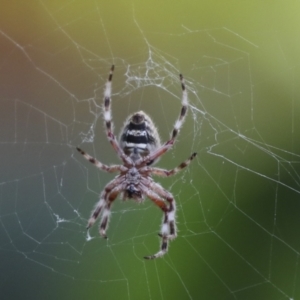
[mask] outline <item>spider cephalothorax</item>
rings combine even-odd
[[[172,194],[166,190],[152,179],[152,175],[167,177],[175,174],[188,165],[196,155],[194,152],[188,159],[177,167],[171,170],[162,169],[149,166],[156,162],[167,151],[172,148],[178,133],[182,125],[187,112],[188,100],[183,77],[180,75],[182,90],[182,107],[179,117],[174,126],[170,139],[162,145],[156,128],[150,117],[142,111],[137,112],[129,116],[120,135],[120,141],[118,143],[112,131],[111,106],[111,84],[114,67],[112,65],[104,93],[103,115],[108,139],[114,149],[124,164],[108,166],[98,161],[79,148],[76,149],[88,160],[102,170],[109,172],[119,172],[120,174],[107,184],[101,193],[100,198],[95,207],[88,222],[87,228],[89,229],[94,223],[100,214],[102,214],[101,218],[99,231],[101,236],[107,239],[106,232],[110,215],[110,209],[113,202],[120,193],[123,200],[129,199],[133,199],[138,202],[142,201],[147,197],[151,200],[162,210],[164,214],[162,227],[159,235],[162,239],[160,251],[153,255],[144,257],[147,259],[152,259],[163,256],[168,251],[168,242],[176,237],[176,226],[175,219],[176,205]]]

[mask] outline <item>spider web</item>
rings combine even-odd
[[[12,299],[53,299],[59,297],[75,298],[172,299],[227,299],[300,299],[299,239],[300,227],[300,187],[299,38],[299,3],[295,1],[263,3],[233,1],[229,3],[191,1],[187,4],[180,3],[144,1],[142,5],[134,1],[108,3],[104,1],[6,2],[0,20],[1,57],[0,62],[1,87],[0,134],[0,213],[1,293]],[[181,91],[178,73],[184,73],[190,101],[189,114],[174,148],[159,161],[158,167],[173,168],[195,151],[199,154],[186,170],[171,178],[157,180],[175,196],[178,209],[177,216],[178,238],[171,243],[169,252],[164,258],[153,261],[144,261],[143,256],[155,253],[159,248],[158,232],[163,214],[149,201],[139,205],[131,201],[114,201],[107,242],[99,237],[96,224],[87,234],[86,228],[87,220],[100,192],[113,175],[100,172],[75,151],[76,145],[106,164],[120,163],[105,137],[101,109],[104,85],[112,63],[116,66],[113,82],[112,106],[115,134],[119,132],[128,114],[141,109],[151,115],[160,132],[162,140],[167,140],[180,110]]]

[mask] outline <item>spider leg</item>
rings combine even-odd
[[[179,75],[180,78],[182,90],[182,106],[179,117],[178,118],[174,125],[174,127],[172,133],[171,138],[166,144],[170,143],[173,144],[182,125],[186,116],[187,111],[188,107],[188,98],[186,89],[184,79],[182,74]]]
[[[105,203],[105,199],[107,196],[108,192],[104,191],[103,191],[100,196],[100,199],[96,205],[93,211],[89,220],[86,228],[88,229],[93,226],[93,225],[101,212]]]
[[[107,200],[104,207],[102,216],[99,228],[99,232],[102,237],[106,239],[107,239],[106,233],[106,229],[107,230],[111,212],[110,211],[112,203],[116,198],[120,192],[121,192],[122,188],[121,186],[118,186],[111,191],[107,198]]]
[[[169,241],[167,237],[165,236],[160,236],[162,237],[161,250],[159,251],[155,254],[147,256],[144,256],[144,259],[150,260],[162,257],[164,255],[168,252],[168,243],[169,245],[168,241]]]
[[[104,104],[103,109],[105,125],[106,127],[107,133],[112,133],[112,126],[113,128],[111,113],[111,90],[113,73],[114,69],[114,65],[112,65],[110,71],[108,79],[105,86],[104,95]]]
[[[109,195],[115,191],[116,187],[120,186],[123,179],[122,177],[117,177],[106,185],[106,186],[100,195],[100,198],[91,214],[91,216],[89,220],[87,225],[87,229],[88,229],[93,226],[93,225],[103,209],[106,208],[109,198]],[[104,209],[103,214],[106,213],[107,215],[107,211]],[[103,218],[105,216],[102,216],[102,220]]]
[[[127,170],[127,168],[121,165],[116,165],[108,166],[100,162],[79,148],[77,146],[76,148],[84,157],[85,158],[93,164],[99,169],[103,170],[107,172],[117,172],[115,171],[123,172]]]
[[[173,145],[180,129],[181,128],[186,116],[188,107],[188,98],[184,80],[184,79],[181,73],[179,76],[180,78],[182,90],[182,98],[181,103],[182,105],[180,113],[178,118],[174,125],[170,138],[166,143],[149,155],[140,159],[136,164],[141,165],[149,165],[154,161],[161,156],[170,149]]]
[[[153,188],[154,192],[150,189],[146,188],[148,187],[143,188],[143,192],[147,195],[149,199],[153,201],[157,206],[161,208],[164,213],[163,221],[161,229],[159,236],[162,238],[160,251],[153,255],[143,257],[146,259],[153,259],[161,257],[168,251],[168,247],[169,241],[176,237],[175,214],[176,207],[174,199],[172,195],[163,189],[159,184],[153,183]],[[166,202],[162,200],[163,197],[169,204],[169,208],[166,203]]]
[[[169,206],[166,211],[168,228],[168,239],[175,239],[177,235],[176,225],[175,222],[176,204],[173,195],[169,192],[167,191],[160,185],[158,183],[152,182],[150,186],[151,191],[152,190],[158,195],[164,199],[168,202]],[[162,231],[162,235],[164,235],[166,231]]]
[[[159,235],[162,239],[161,244],[160,251],[153,255],[146,256],[143,258],[148,259],[153,259],[158,258],[164,255],[168,250],[168,232],[169,234],[168,227],[168,223],[167,208],[166,203],[157,195],[153,192],[149,190],[146,192],[145,190],[145,193],[148,197],[151,200],[159,207],[163,210],[164,214],[163,222],[161,230],[161,232]]]
[[[180,165],[173,169],[169,170],[153,167],[148,167],[147,166],[146,171],[150,173],[158,176],[165,177],[171,176],[176,174],[189,165],[193,159],[194,159],[197,154],[198,153],[193,153],[188,159],[180,164]]]
[[[131,165],[131,160],[128,158],[120,147],[113,133],[113,125],[112,121],[111,104],[111,94],[112,80],[114,68],[114,65],[112,65],[110,71],[108,79],[105,86],[104,95],[103,113],[106,130],[107,136],[108,139],[114,149],[123,162],[128,165]]]

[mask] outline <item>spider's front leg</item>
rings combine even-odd
[[[161,156],[169,150],[171,149],[174,143],[186,117],[188,108],[188,97],[183,76],[182,77],[182,74],[179,75],[181,84],[182,91],[181,108],[179,116],[174,125],[173,129],[171,133],[170,138],[167,142],[147,156],[144,157],[137,161],[136,164],[141,166],[146,165],[150,165]]]
[[[105,87],[104,93],[103,114],[107,137],[112,146],[125,165],[131,165],[131,160],[125,155],[123,150],[120,147],[118,142],[117,141],[113,132],[113,126],[111,108],[111,98],[112,82],[114,67],[114,65],[112,65],[110,71]]]

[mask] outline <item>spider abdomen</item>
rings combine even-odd
[[[145,113],[142,110],[133,114],[126,120],[122,131],[120,137],[120,145],[126,155],[130,156],[133,161],[137,161],[142,156],[148,155],[160,146],[160,139],[156,128],[153,122],[149,116]]]

